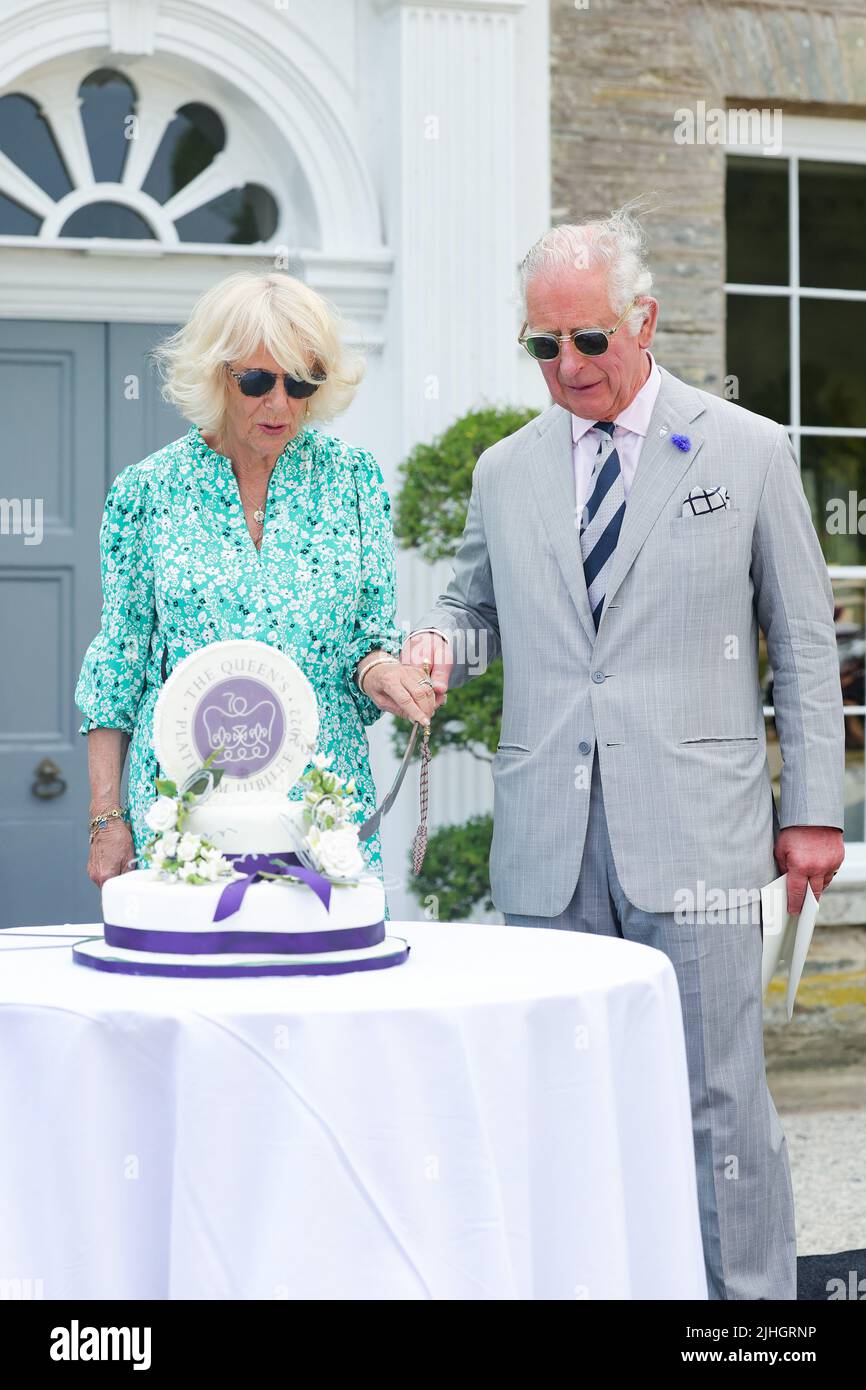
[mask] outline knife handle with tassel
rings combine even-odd
[[[420,820],[413,842],[413,872],[416,876],[420,873],[426,851],[428,835],[427,826],[427,819],[429,788],[429,770],[430,754],[429,745],[430,727],[428,723],[424,728],[419,779],[420,797]],[[424,663],[425,676],[429,677],[431,668],[429,663]]]
[[[429,738],[430,728],[429,723],[424,729],[420,775],[420,795],[421,811],[420,822],[413,841],[413,871],[417,876],[422,866],[427,844],[427,812],[429,789]],[[359,836],[361,840],[368,840],[379,827],[382,817],[390,810],[396,799],[406,774],[421,725],[415,721],[394,783],[378,808],[360,827]],[[422,663],[425,675],[430,676],[430,663]]]

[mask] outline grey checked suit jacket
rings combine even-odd
[[[662,383],[632,484],[598,633],[592,623],[579,547],[569,413],[556,405],[482,454],[475,468],[465,529],[449,586],[413,630],[433,626],[456,635],[451,688],[479,673],[477,640],[486,641],[486,659],[504,658],[504,705],[499,747],[493,759],[494,825],[490,870],[493,901],[504,912],[554,916],[566,907],[577,883],[589,806],[589,770],[597,748],[612,850],[619,879],[629,900],[646,911],[674,912],[678,890],[731,892],[760,888],[779,874],[772,854],[776,825],[843,825],[843,717],[830,582],[787,434],[775,423],[683,383],[662,368]],[[769,777],[758,667],[758,626],[764,631],[774,678],[775,715],[784,762],[778,820]],[[683,518],[681,505],[693,485],[727,487],[731,508]],[[688,452],[673,445],[672,433],[688,437]]]

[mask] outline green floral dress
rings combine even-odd
[[[373,454],[311,428],[302,428],[278,458],[270,479],[262,544],[258,551],[249,535],[231,462],[207,446],[197,426],[187,434],[119,474],[108,493],[100,533],[103,604],[101,627],[85,654],[74,697],[84,717],[82,735],[97,727],[120,728],[132,736],[129,749],[129,806],[136,855],[151,834],[143,818],[156,794],[157,762],[153,746],[153,708],[164,679],[185,656],[212,642],[236,638],[264,640],[293,658],[311,681],[318,700],[320,723],[317,751],[332,755],[332,769],[355,780],[365,816],[376,807],[366,730],[382,713],[355,685],[351,672],[361,656],[375,647],[399,654],[402,638],[395,624],[396,596],[395,561],[389,497]],[[361,844],[371,870],[383,877],[379,833]]]

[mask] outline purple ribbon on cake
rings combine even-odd
[[[329,911],[331,888],[329,880],[315,871],[305,867],[295,853],[285,853],[278,856],[263,854],[225,854],[225,858],[231,862],[235,870],[245,876],[241,879],[235,879],[223,889],[212,920],[220,921],[238,911],[242,904],[247,889],[263,873],[290,875],[309,884],[323,903],[325,910]]]
[[[109,923],[104,923],[104,938],[107,945],[137,952],[190,955],[216,955],[228,953],[255,955],[264,953],[297,955],[320,954],[370,948],[385,940],[385,922],[379,921],[354,927],[305,932],[282,932],[241,930],[177,932],[162,930],[149,930]]]

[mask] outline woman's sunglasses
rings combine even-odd
[[[241,373],[234,370],[227,364],[229,373],[237,381],[242,393],[249,397],[260,397],[269,393],[273,388],[278,378],[277,374],[263,369],[250,369]],[[298,399],[311,396],[326,379],[324,373],[311,383],[284,373],[283,378],[286,393],[289,397]]]
[[[612,329],[606,330],[598,328],[576,329],[564,335],[543,332],[535,333],[527,333],[528,323],[524,323],[518,340],[533,358],[540,361],[553,361],[560,355],[561,343],[570,339],[577,351],[586,356],[595,357],[602,355],[608,350],[609,340],[617,331],[636,302],[634,299],[627,307]]]

